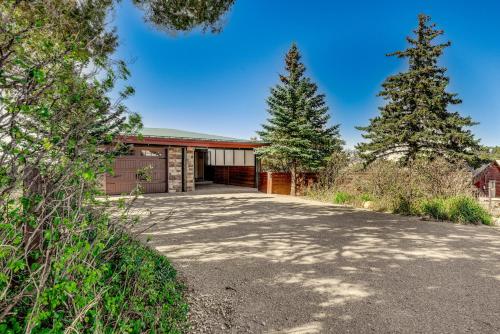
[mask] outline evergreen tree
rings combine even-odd
[[[437,30],[435,24],[429,22],[431,17],[420,14],[418,27],[414,32],[416,37],[407,37],[410,47],[403,51],[398,51],[388,55],[400,58],[409,58],[409,67],[408,71],[388,77],[382,86],[383,90],[379,93],[388,103],[384,106],[379,108],[380,115],[370,120],[370,125],[356,128],[366,132],[363,137],[369,141],[357,145],[361,156],[369,163],[379,158],[390,156],[398,156],[405,165],[419,157],[431,159],[437,156],[442,156],[449,160],[468,160],[473,157],[474,153],[478,146],[478,142],[467,128],[476,124],[470,117],[462,117],[459,113],[448,111],[448,106],[460,104],[461,100],[455,94],[445,91],[450,80],[445,74],[446,68],[438,66],[438,61],[445,48],[449,46],[451,42],[439,43],[433,43],[434,39],[443,34],[443,30]]]
[[[271,89],[271,94],[267,100],[269,117],[262,130],[258,133],[262,139],[271,145],[257,149],[257,154],[270,164],[276,166],[281,166],[285,171],[290,171],[292,181],[291,194],[295,196],[298,172],[315,170],[324,165],[333,152],[341,149],[342,142],[339,135],[339,125],[328,126],[329,116],[324,94],[317,94],[317,85],[304,75],[306,68],[300,61],[300,55],[297,47],[294,43],[286,55],[286,75],[280,75],[280,83]]]

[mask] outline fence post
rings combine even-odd
[[[268,194],[272,194],[272,172],[267,172],[267,185],[266,189]]]
[[[493,210],[493,202],[492,204],[493,199],[496,195],[496,184],[495,180],[489,180],[488,183],[488,189],[489,207],[489,211],[492,212]]]

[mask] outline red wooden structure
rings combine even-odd
[[[500,198],[500,160],[495,160],[490,163],[483,166],[476,171],[475,170],[473,184],[480,190],[483,195],[488,195],[488,188],[492,181],[496,184],[495,189],[495,196]]]
[[[265,193],[272,194],[290,195],[291,191],[291,174],[287,172],[260,172],[259,177],[258,190]],[[313,184],[317,179],[317,175],[314,173],[300,173],[297,188],[297,194],[299,195],[303,194],[305,189]]]

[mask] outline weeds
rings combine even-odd
[[[471,176],[465,164],[452,164],[440,159],[432,161],[418,160],[408,167],[402,167],[398,163],[390,161],[377,161],[366,169],[355,163],[345,163],[345,159],[340,162],[326,167],[334,170],[324,170],[319,176],[320,181],[308,190],[306,195],[317,200],[328,201],[339,204],[348,204],[360,207],[367,207],[379,211],[387,211],[407,215],[422,215],[441,220],[448,220],[459,223],[474,223],[491,224],[492,218],[473,197],[474,193],[471,183]]]

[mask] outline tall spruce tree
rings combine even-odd
[[[280,166],[291,173],[291,194],[295,196],[298,173],[302,171],[310,171],[315,170],[324,165],[333,152],[341,149],[342,141],[339,134],[339,125],[329,126],[328,122],[330,118],[325,100],[325,95],[317,92],[317,85],[304,75],[306,68],[300,61],[301,56],[297,47],[294,43],[286,55],[286,75],[280,75],[280,83],[271,89],[271,94],[267,100],[269,117],[262,130],[258,132],[261,138],[271,145],[257,149],[257,154],[271,164]]]
[[[403,51],[398,51],[388,55],[400,58],[408,58],[409,64],[408,71],[388,77],[382,85],[383,89],[379,94],[387,101],[386,105],[379,108],[380,115],[370,120],[370,124],[365,127],[356,127],[364,132],[363,137],[369,141],[357,145],[361,156],[369,163],[377,159],[392,156],[398,156],[405,165],[419,157],[432,159],[437,156],[442,156],[452,161],[457,160],[470,160],[479,145],[468,128],[476,124],[470,117],[462,117],[459,113],[448,111],[448,106],[460,104],[461,100],[455,94],[445,91],[450,80],[445,74],[447,69],[438,65],[438,61],[445,48],[450,46],[450,42],[440,43],[432,43],[436,38],[445,32],[436,29],[436,25],[430,22],[430,17],[420,13],[418,27],[414,32],[416,37],[407,37],[410,47]]]

